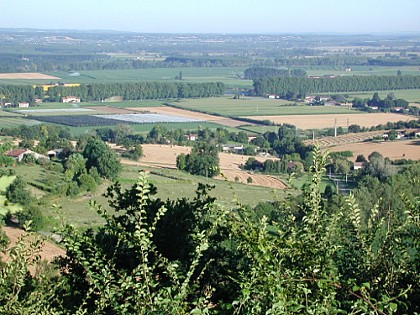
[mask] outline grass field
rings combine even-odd
[[[307,67],[305,70],[309,76],[315,76],[330,75],[342,76],[365,75],[396,75],[399,69],[403,75],[420,75],[420,71],[418,66],[387,67],[383,66],[352,66],[350,71],[344,71],[345,67],[334,66],[326,67],[315,67]]]
[[[177,102],[173,102],[174,105],[182,107],[186,109],[190,109],[230,116],[247,116],[280,115],[295,115],[336,114],[359,113],[354,110],[350,110],[346,107],[318,106],[311,106],[300,104],[296,106],[287,106],[285,105],[292,103],[288,101],[255,97],[256,98],[234,99],[232,97],[222,96],[224,97],[196,99],[184,99]]]
[[[391,90],[377,91],[381,99],[382,99],[386,98],[389,93],[394,93],[396,97],[397,98],[401,98],[406,100],[410,102],[415,102],[420,103],[420,89],[405,89],[401,90]],[[348,99],[351,100],[357,97],[363,99],[367,98],[371,99],[375,91],[363,91],[365,92],[361,92],[339,93],[335,93],[338,94],[344,94],[348,95]]]
[[[239,77],[245,69],[244,67],[210,67],[206,68],[202,67],[197,68],[191,67],[187,68],[162,68],[140,69],[110,70],[79,71],[80,76],[71,76],[69,72],[47,72],[45,74],[61,78],[56,80],[22,79],[6,79],[0,80],[0,84],[43,84],[51,82],[80,83],[103,83],[153,81],[164,81],[168,82],[175,81],[175,77],[182,71],[183,82],[212,82],[219,81],[225,83],[227,88],[235,88],[239,87],[246,88],[252,88],[252,80],[241,80]]]
[[[227,207],[231,207],[235,204],[236,196],[242,204],[256,205],[259,201],[274,200],[281,200],[286,195],[290,193],[295,194],[293,190],[274,190],[269,188],[205,178],[200,176],[194,176],[177,170],[167,169],[154,169],[147,167],[143,167],[128,165],[124,165],[122,172],[117,180],[121,183],[123,188],[128,188],[132,186],[138,177],[138,173],[141,169],[150,171],[149,177],[151,182],[158,187],[158,194],[152,198],[171,199],[175,199],[184,197],[189,198],[195,197],[195,191],[199,183],[207,183],[216,187],[209,194],[217,198],[217,203]],[[111,213],[113,212],[108,205],[107,199],[102,195],[111,183],[106,180],[94,193],[90,194],[81,195],[74,198],[53,196],[44,197],[42,210],[45,216],[49,217],[50,222],[58,224],[60,216],[70,223],[81,229],[102,225],[103,221],[94,211],[90,210],[89,201],[95,200]],[[28,181],[44,181],[46,177],[49,177],[41,167],[36,165],[30,166],[24,165],[20,165],[15,168],[18,174]],[[59,211],[53,207],[54,204],[59,205],[63,208]],[[39,197],[41,194],[31,187],[32,192]]]
[[[15,117],[4,117],[0,116],[0,129],[4,127],[17,127],[21,125],[25,125],[30,126],[34,125],[39,124],[39,122],[34,120],[26,119],[25,119],[22,117],[17,116]]]
[[[5,206],[6,197],[2,194],[0,194],[0,216],[2,216],[9,212],[13,213],[18,211],[22,209],[22,207],[21,206],[17,204],[9,203]],[[4,193],[5,192],[7,187],[13,182],[16,177],[17,176],[2,176],[4,177],[0,177],[0,193]]]
[[[155,125],[160,125],[170,130],[178,129],[187,130],[197,130],[200,128],[204,128],[215,129],[222,126],[217,124],[209,122],[189,122],[185,123],[176,123],[154,124],[137,124],[129,125],[129,127],[134,133],[146,135]],[[111,126],[102,126],[80,127],[69,127],[70,131],[74,136],[78,136],[82,134],[89,133],[94,130],[104,128],[115,128],[115,125]]]

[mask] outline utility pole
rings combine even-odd
[[[334,137],[337,137],[337,119],[335,119],[334,126]]]

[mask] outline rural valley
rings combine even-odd
[[[137,32],[0,28],[0,216],[3,224],[0,235],[0,314],[418,314],[420,310],[420,225],[420,33],[388,34],[285,34],[141,33]]]

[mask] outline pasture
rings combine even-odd
[[[16,177],[17,176],[4,176],[0,177],[0,217],[5,215],[8,212],[14,213],[22,209],[21,205],[6,202],[6,198],[3,194],[6,190],[7,187],[13,182]]]
[[[197,196],[195,192],[199,183],[205,183],[216,186],[209,194],[217,198],[217,203],[226,207],[234,206],[237,198],[244,204],[255,206],[257,203],[269,200],[280,200],[290,193],[294,193],[293,190],[276,189],[259,186],[255,184],[251,185],[243,183],[227,181],[223,178],[215,179],[192,175],[172,168],[141,165],[134,165],[125,163],[117,181],[121,183],[123,189],[128,189],[135,183],[140,170],[145,170],[149,172],[149,179],[158,189],[158,193],[153,198],[169,199],[173,200],[180,197],[193,198]],[[53,195],[45,196],[41,199],[44,205],[42,211],[52,225],[57,224],[62,219],[81,229],[94,228],[103,224],[103,219],[90,209],[89,202],[95,201],[102,205],[111,214],[115,213],[109,208],[107,198],[103,194],[111,182],[105,181],[92,193],[87,193],[72,198]],[[29,166],[21,165],[16,168],[17,173],[29,181],[40,182],[48,181],[52,174],[48,174],[38,165]],[[156,156],[153,163],[159,163],[158,158],[166,155],[164,151]],[[61,210],[54,209],[53,204],[61,205]],[[280,183],[279,179],[275,180]],[[35,190],[32,186],[31,190]]]

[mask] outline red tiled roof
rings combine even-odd
[[[6,156],[14,157],[18,157],[22,154],[28,151],[27,149],[13,149],[5,153]]]

